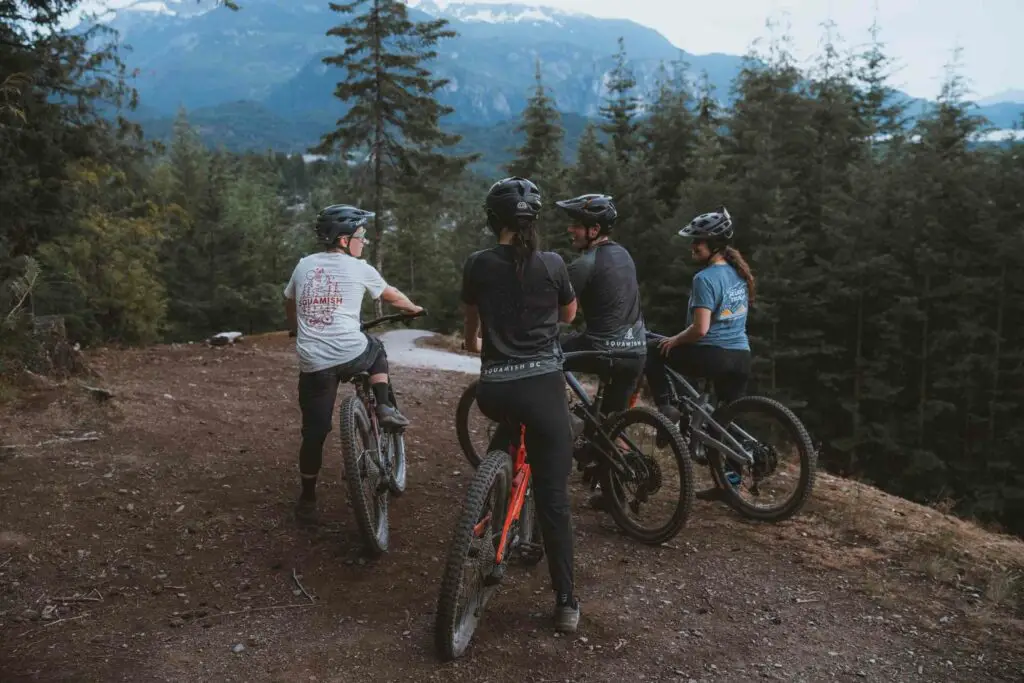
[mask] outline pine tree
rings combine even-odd
[[[717,106],[711,98],[712,87],[706,77],[703,81],[698,107],[704,118],[697,118],[694,146],[687,160],[687,175],[676,190],[678,199],[669,219],[659,226],[657,235],[652,235],[648,241],[657,247],[655,259],[647,272],[659,273],[659,277],[650,286],[652,291],[644,310],[650,326],[671,335],[685,328],[686,306],[696,266],[690,262],[688,243],[678,237],[678,231],[697,215],[714,210],[721,205],[736,208],[732,198],[732,187],[726,171],[721,139],[718,130],[720,122],[717,116]]]
[[[998,287],[998,272],[993,270],[986,249],[999,238],[986,197],[989,178],[978,154],[969,149],[974,135],[983,130],[984,120],[971,113],[958,63],[951,63],[937,103],[913,129],[920,141],[908,147],[906,175],[901,185],[905,215],[910,219],[898,233],[897,252],[903,256],[906,288],[897,293],[910,305],[902,324],[906,388],[899,403],[905,416],[906,459],[896,476],[895,484],[914,496],[936,496],[949,486],[961,495],[978,466],[974,433],[987,418],[988,381],[983,381],[991,366],[991,345],[984,342],[977,320],[981,300]]]
[[[801,191],[810,175],[813,143],[807,138],[812,108],[800,87],[803,77],[781,39],[770,44],[768,56],[749,54],[734,86],[736,97],[728,122],[728,134],[723,140],[726,159],[726,172],[734,185],[734,204],[729,208],[736,224],[738,245],[750,261],[760,284],[748,323],[754,357],[756,391],[788,399],[794,407],[801,407],[795,383],[787,380],[791,376],[804,376],[801,355],[816,342],[805,335],[814,334],[813,324],[800,313],[814,293],[806,287],[803,267],[808,255],[800,226],[806,222],[807,210]]]
[[[0,233],[0,282],[21,271],[20,257],[31,255],[38,246],[73,228],[66,219],[73,209],[71,169],[79,162],[108,164],[118,162],[134,153],[138,127],[102,114],[117,114],[134,105],[134,92],[125,85],[125,68],[118,55],[109,27],[96,26],[84,32],[62,31],[62,24],[78,3],[61,0],[35,0],[29,3],[12,0],[0,0],[0,180],[0,211],[4,228]]]
[[[680,184],[689,177],[689,166],[696,142],[696,122],[692,108],[693,102],[687,79],[687,64],[681,60],[672,63],[672,72],[662,67],[659,74],[658,89],[649,113],[641,125],[641,135],[646,148],[648,162],[653,174],[657,196],[669,213],[674,211],[677,203]]]
[[[586,125],[577,145],[577,158],[570,175],[571,179],[572,192],[577,193],[605,191],[600,188],[609,188],[611,184],[610,168],[613,163],[597,135],[598,127],[590,120]]]
[[[618,163],[625,165],[629,163],[639,144],[637,117],[640,109],[640,100],[635,94],[636,80],[627,60],[624,40],[621,36],[618,40],[618,51],[615,56],[615,66],[608,75],[608,97],[599,112],[604,119],[600,129],[609,136],[614,156]]]
[[[542,81],[541,67],[539,59],[536,64],[534,93],[528,101],[516,131],[524,136],[523,142],[516,151],[516,157],[504,167],[507,174],[530,178],[539,187],[546,205],[568,193],[566,173],[562,151],[565,132],[561,124],[561,117]],[[550,209],[542,211],[538,221],[538,230],[545,249],[556,249],[567,246],[564,237],[564,218],[561,211]]]
[[[714,95],[715,88],[707,71],[703,69],[698,85],[696,109],[697,124],[705,128],[710,126],[715,131],[721,120],[721,107]]]
[[[889,428],[892,399],[898,394],[901,350],[899,324],[892,319],[895,310],[878,302],[894,302],[900,279],[893,246],[891,188],[899,184],[893,173],[900,149],[899,142],[901,106],[891,103],[893,90],[887,83],[890,58],[886,55],[875,24],[869,49],[860,54],[857,72],[829,78],[826,72],[814,89],[818,94],[817,127],[825,134],[818,139],[830,149],[830,158],[818,158],[822,201],[820,216],[821,232],[815,256],[816,268],[824,271],[821,306],[816,313],[824,326],[828,346],[839,351],[820,375],[830,394],[815,402],[820,412],[833,415],[835,437],[830,440],[828,454],[836,453],[831,464],[852,476],[872,472],[877,464],[898,459],[902,448]],[[848,426],[839,427],[839,415],[849,414]]]
[[[333,11],[351,18],[326,33],[344,40],[347,48],[340,54],[323,58],[323,63],[346,68],[347,79],[338,83],[334,95],[349,106],[348,112],[337,122],[337,129],[324,135],[314,152],[327,153],[339,149],[346,158],[351,156],[365,163],[372,175],[369,182],[370,207],[376,214],[370,258],[376,267],[381,267],[386,192],[396,184],[430,193],[461,172],[476,156],[448,156],[437,150],[457,144],[462,137],[441,131],[439,120],[453,110],[435,100],[435,93],[449,81],[433,77],[426,64],[436,57],[435,47],[442,39],[456,36],[444,19],[421,22],[410,21],[404,2],[397,0],[354,0],[345,4],[329,3]]]

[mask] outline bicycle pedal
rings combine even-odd
[[[540,561],[543,556],[544,552],[543,544],[539,543],[528,543],[520,546],[519,551],[519,557],[520,561],[526,564],[534,564]]]
[[[492,568],[491,572],[487,574],[484,578],[483,584],[486,586],[493,586],[499,584],[504,578],[506,571],[506,563],[502,561],[502,564],[496,565]]]

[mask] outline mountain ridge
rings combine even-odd
[[[245,0],[241,12],[212,11],[216,0],[139,0],[107,14],[104,20],[132,49],[124,56],[129,66],[139,70],[134,82],[140,94],[141,110],[129,115],[158,137],[181,106],[193,113],[206,131],[205,140],[233,148],[297,151],[315,142],[347,109],[333,95],[335,84],[344,78],[344,70],[323,64],[323,56],[343,50],[342,41],[325,33],[343,19],[320,0],[295,0],[284,5],[273,0]],[[445,41],[432,65],[435,75],[450,80],[437,99],[456,110],[443,121],[445,127],[482,139],[476,130],[490,126],[507,133],[534,90],[534,66],[539,62],[545,86],[563,116],[594,118],[607,93],[607,77],[615,62],[616,41],[622,36],[642,104],[654,91],[661,68],[678,59],[688,62],[691,82],[705,70],[722,105],[730,104],[732,82],[742,67],[744,57],[724,54],[694,55],[678,48],[656,30],[628,20],[597,18],[584,14],[524,3],[482,4],[437,0],[408,0],[409,14],[415,21],[443,15],[459,36]],[[1010,128],[1024,110],[1024,104],[997,102],[977,109],[999,128]],[[912,116],[922,112],[928,101],[899,94],[910,103]]]

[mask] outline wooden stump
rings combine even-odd
[[[56,315],[34,317],[33,322],[33,335],[35,343],[35,351],[29,365],[32,370],[41,374],[62,378],[81,373],[86,370],[81,353],[68,341],[64,317]]]

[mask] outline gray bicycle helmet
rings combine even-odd
[[[556,201],[555,205],[567,212],[571,219],[577,221],[585,227],[599,226],[602,233],[607,232],[611,229],[617,218],[617,209],[610,195],[595,193],[589,193],[571,199]]]
[[[513,176],[495,182],[489,190],[485,200],[485,206],[488,224],[494,232],[498,232],[502,226],[515,227],[520,220],[536,220],[542,206],[540,190],[533,182],[525,178]]]
[[[334,245],[340,237],[353,235],[359,228],[365,226],[371,218],[375,216],[374,212],[366,211],[354,206],[345,204],[335,204],[323,208],[318,214],[316,219],[315,228],[318,239],[323,243],[329,246]]]
[[[730,243],[734,235],[733,223],[730,214],[723,205],[714,211],[698,215],[689,224],[677,232],[679,236],[690,239],[707,241],[712,249],[721,249]]]

